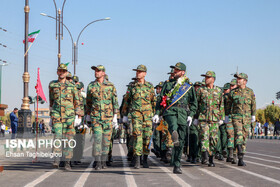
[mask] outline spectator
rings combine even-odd
[[[44,120],[41,121],[42,127],[42,135],[45,136],[45,127]]]
[[[267,136],[268,132],[268,130],[269,124],[267,120],[266,123],[264,125],[265,136]]]
[[[42,121],[40,121],[39,126],[39,134],[41,137],[43,130],[43,126],[42,128],[43,124]]]
[[[279,118],[274,124],[274,129],[273,136],[278,136],[279,135],[278,130],[280,130],[279,128],[280,126]]]
[[[2,120],[1,119],[0,123],[2,136],[5,137],[5,133],[6,127]]]
[[[15,139],[16,137],[17,130],[18,126],[18,117],[16,115],[17,111],[18,113],[18,108],[14,108],[13,112],[11,112],[10,117],[11,124],[12,134],[11,139]]]

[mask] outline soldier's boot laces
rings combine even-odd
[[[215,165],[213,161],[213,159],[214,161],[213,156],[209,156],[209,162],[208,167],[215,167]]]
[[[203,152],[202,151],[202,156],[201,163],[207,165],[208,163],[207,159],[208,161],[208,156],[207,151]]]
[[[233,160],[233,148],[229,148],[228,151],[229,152],[226,162],[232,162]]]
[[[175,129],[172,133],[172,138],[171,136],[174,146],[179,146],[179,136],[177,131]]]
[[[245,162],[243,160],[244,156],[243,152],[239,157],[238,164],[238,166],[246,166]]]
[[[148,161],[148,155],[144,155],[143,164],[143,168],[149,168]]]
[[[107,169],[107,166],[106,162],[107,156],[105,155],[106,156],[102,156],[101,161],[102,169]]]
[[[66,171],[72,171],[70,163],[70,161],[66,161],[65,163],[65,167],[64,167]]]
[[[176,174],[182,174],[182,171],[180,167],[174,166],[173,173]]]
[[[136,156],[135,159],[135,164],[134,169],[140,169],[140,156]]]

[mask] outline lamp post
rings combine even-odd
[[[63,26],[65,27],[69,34],[72,42],[72,62],[74,65],[74,75],[76,75],[76,66],[78,59],[78,44],[77,46],[80,37],[83,31],[90,25],[96,22],[101,21],[109,20],[112,18],[108,17],[106,18],[95,20],[89,23],[84,27],[83,28],[80,32],[79,34],[76,42],[74,42],[72,35],[70,31],[66,25],[62,23]],[[44,13],[40,13],[40,15],[44,16],[57,20],[57,18],[55,18]]]
[[[2,96],[1,98],[2,94],[2,68],[3,66],[7,66],[9,64],[5,62],[7,61],[3,61],[4,62],[0,64],[0,104],[2,104],[2,99],[1,101]],[[3,60],[0,60],[1,61]]]

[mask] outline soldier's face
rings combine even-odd
[[[230,90],[235,89],[237,86],[238,85],[230,85]]]
[[[60,79],[62,79],[66,78],[67,74],[68,74],[67,70],[63,70],[59,69],[58,71],[57,69],[57,75],[58,75]]]
[[[140,71],[136,71],[136,77],[137,79],[141,79],[145,78],[146,74],[146,72]]]
[[[247,82],[246,79],[238,78],[237,79],[237,84],[240,88],[240,86],[245,86]]]
[[[95,78],[99,79],[100,78],[104,77],[105,76],[105,72],[97,69],[95,71]]]
[[[175,68],[174,71],[174,78],[177,79],[181,77],[185,74],[185,71],[181,71],[181,70]]]
[[[156,89],[156,93],[159,94],[161,92],[162,88],[161,87],[157,87]]]
[[[226,94],[230,92],[230,89],[226,89],[225,91],[224,89],[224,94]]]
[[[213,77],[205,77],[205,81],[206,85],[213,84],[215,82],[215,78]]]
[[[195,90],[196,91],[201,87],[197,85],[198,86],[194,86]]]

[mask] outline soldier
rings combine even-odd
[[[73,83],[72,75],[71,72],[68,71],[68,73],[66,77],[66,78],[69,82]]]
[[[255,122],[256,106],[255,94],[252,89],[251,89],[246,86],[248,79],[248,75],[243,73],[233,75],[237,78],[237,88],[231,90],[226,107],[226,114],[225,123],[229,123],[229,115],[231,114],[232,121],[235,133],[236,134],[235,139],[235,146],[237,147],[238,155],[238,166],[246,166],[243,160],[244,155],[246,151],[246,144],[247,138],[249,131],[250,125]]]
[[[169,66],[174,69],[174,78],[169,81],[164,83],[160,96],[161,98],[157,101],[156,110],[156,114],[153,119],[153,122],[158,123],[159,121],[159,115],[162,115],[164,119],[168,124],[168,128],[171,135],[172,133],[172,139],[174,146],[172,153],[171,165],[174,165],[173,173],[182,174],[181,165],[181,158],[185,142],[185,138],[187,125],[191,125],[192,121],[192,118],[196,112],[197,108],[197,101],[195,91],[192,85],[189,80],[185,75],[186,71],[186,67],[184,63],[179,62],[174,66]]]
[[[197,113],[198,119],[194,119],[194,125],[197,125],[199,119],[201,131],[201,137],[202,149],[201,147],[202,155],[202,164],[206,164],[208,155],[209,153],[209,162],[208,167],[216,167],[213,161],[213,157],[216,151],[216,146],[218,139],[218,135],[219,125],[223,124],[224,108],[222,90],[218,87],[214,85],[215,80],[216,76],[215,72],[211,71],[207,71],[206,74],[202,74],[205,78],[205,82],[206,86],[199,88],[197,92],[198,108],[198,115]]]
[[[150,152],[149,147],[150,140],[152,133],[152,115],[153,117],[156,101],[153,84],[146,81],[145,77],[147,73],[147,68],[143,65],[138,65],[137,69],[133,69],[136,73],[137,80],[132,86],[128,88],[127,92],[128,96],[127,102],[124,103],[123,108],[123,115],[124,113],[123,121],[125,124],[128,120],[127,116],[129,112],[128,107],[132,108],[130,113],[132,118],[134,142],[133,144],[134,152],[133,150],[134,156],[134,160],[135,164],[134,168],[139,170],[140,166],[140,157],[143,153],[144,157],[143,162],[143,168],[149,168],[147,160],[148,156]]]
[[[53,125],[54,139],[67,139],[69,144],[65,147],[63,146],[59,147],[57,144],[55,148],[54,146],[53,152],[58,153],[62,153],[63,156],[61,157],[65,159],[65,170],[71,170],[70,161],[73,155],[72,144],[74,144],[70,140],[74,138],[75,132],[74,123],[76,114],[80,120],[84,114],[83,110],[83,106],[80,102],[78,91],[76,87],[66,79],[67,73],[67,65],[63,64],[60,64],[57,69],[58,80],[51,81],[49,85],[49,92],[50,114],[52,121]],[[54,168],[58,168],[58,164],[59,160],[56,156],[53,165]]]
[[[113,84],[105,79],[105,68],[103,65],[101,65],[91,67],[95,72],[96,80],[91,82],[88,86],[87,91],[86,103],[87,107],[86,108],[86,112],[91,118],[93,126],[93,134],[94,138],[93,151],[93,155],[95,158],[96,163],[94,166],[96,171],[97,170],[103,169],[107,168],[106,163],[110,145],[112,132],[112,123],[113,121],[113,126],[117,126],[117,118],[118,108],[117,95],[115,87]]]

